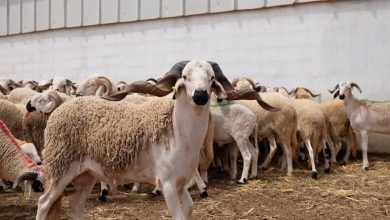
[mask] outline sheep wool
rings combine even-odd
[[[136,105],[125,102],[112,102],[101,99],[97,97],[82,97],[68,101],[62,105],[52,113],[49,119],[44,133],[45,141],[45,149],[43,152],[44,163],[47,169],[47,175],[54,180],[58,180],[69,167],[72,161],[78,160],[82,160],[83,156],[87,155],[93,160],[99,163],[107,176],[112,177],[113,173],[120,173],[130,166],[134,165],[140,149],[148,144],[169,143],[168,138],[171,136],[173,128],[172,117],[174,103],[171,99],[161,98],[153,100],[144,104]]]
[[[16,106],[16,105],[6,100],[1,100],[0,98],[0,120],[2,120],[7,126],[12,133],[16,138],[29,141],[26,131],[23,126],[23,114]]]
[[[34,95],[39,94],[38,92],[33,90],[29,88],[17,88],[13,90],[12,90],[8,96],[7,100],[8,100],[13,103],[17,104],[21,104],[26,105]]]
[[[39,155],[42,155],[42,151],[44,148],[44,131],[46,127],[47,121],[49,117],[48,115],[44,115],[40,113],[36,112],[31,112],[33,113],[26,113],[23,118],[24,131],[25,130],[26,131],[28,138],[28,140],[34,144]]]

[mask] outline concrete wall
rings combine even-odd
[[[326,94],[326,89],[331,88],[340,80],[353,80],[360,84],[363,90],[362,98],[390,99],[390,94],[386,78],[390,71],[390,40],[390,0],[367,0],[365,1],[348,1],[315,3],[267,9],[175,18],[161,19],[131,23],[56,30],[4,37],[0,38],[0,75],[18,79],[28,78],[37,79],[50,78],[57,75],[63,75],[77,81],[92,73],[105,73],[116,80],[120,79],[130,81],[163,74],[177,61],[188,59],[204,59],[219,62],[222,68],[230,78],[237,75],[251,76],[265,85],[282,85],[290,88],[296,85],[304,85],[312,88],[314,92],[322,92],[325,99],[330,97]]]

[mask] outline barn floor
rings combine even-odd
[[[319,180],[310,179],[310,170],[305,170],[295,163],[294,177],[286,177],[285,172],[275,168],[271,168],[266,171],[259,171],[259,180],[251,180],[247,185],[239,186],[227,178],[218,176],[212,177],[209,186],[209,197],[201,200],[196,190],[192,190],[191,194],[194,201],[193,219],[390,219],[390,156],[384,157],[370,154],[371,168],[367,173],[361,170],[361,160],[352,161],[346,166],[337,165],[332,167],[332,173],[327,175],[323,173],[323,167],[319,168]],[[170,219],[162,196],[158,198],[150,198],[148,193],[152,190],[152,186],[143,186],[140,193],[133,193],[123,188],[119,188],[117,192],[110,195],[107,203],[96,202],[99,192],[99,185],[98,183],[87,201],[84,213],[86,219]],[[26,201],[20,192],[1,191],[0,196],[0,219],[34,219],[36,211],[36,201]],[[66,191],[62,205],[64,210],[63,219],[70,219],[69,203],[73,190],[70,186]]]

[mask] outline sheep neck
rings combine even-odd
[[[344,104],[345,104],[346,111],[350,119],[354,111],[355,111],[361,107],[362,106],[359,100],[356,99],[353,95],[351,91],[352,90],[348,90],[345,94]]]
[[[205,139],[208,127],[209,113],[209,102],[203,106],[194,106],[186,97],[186,95],[184,95],[176,98],[173,114],[173,125],[174,145],[181,156],[193,159],[195,159],[190,162],[197,163],[199,157],[199,153]]]

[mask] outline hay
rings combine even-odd
[[[239,186],[233,181],[228,178],[213,173],[208,186],[210,198],[200,199],[197,190],[192,190],[191,195],[194,200],[193,219],[383,219],[390,218],[390,157],[374,157],[370,155],[371,168],[367,173],[361,170],[361,160],[353,161],[346,166],[333,165],[331,174],[327,175],[323,173],[323,167],[318,168],[320,176],[318,180],[310,179],[310,170],[301,168],[296,164],[292,177],[286,177],[285,172],[276,168],[271,168],[266,171],[260,171],[258,180],[250,180],[247,185]],[[147,184],[143,186],[140,193],[133,193],[120,187],[118,192],[111,194],[108,198],[108,203],[104,204],[95,201],[99,194],[99,188],[97,184],[84,209],[84,219],[94,219],[98,220],[109,219],[171,219],[166,207],[163,197],[155,198],[150,198],[149,193],[154,187]],[[13,215],[18,219],[30,218],[35,215],[36,207],[31,203],[22,199],[21,193],[7,193],[1,192],[0,206],[2,212],[0,219],[8,218]],[[74,189],[68,188],[63,199],[64,219],[69,218],[70,209],[69,204]],[[13,207],[9,204],[18,204]]]

